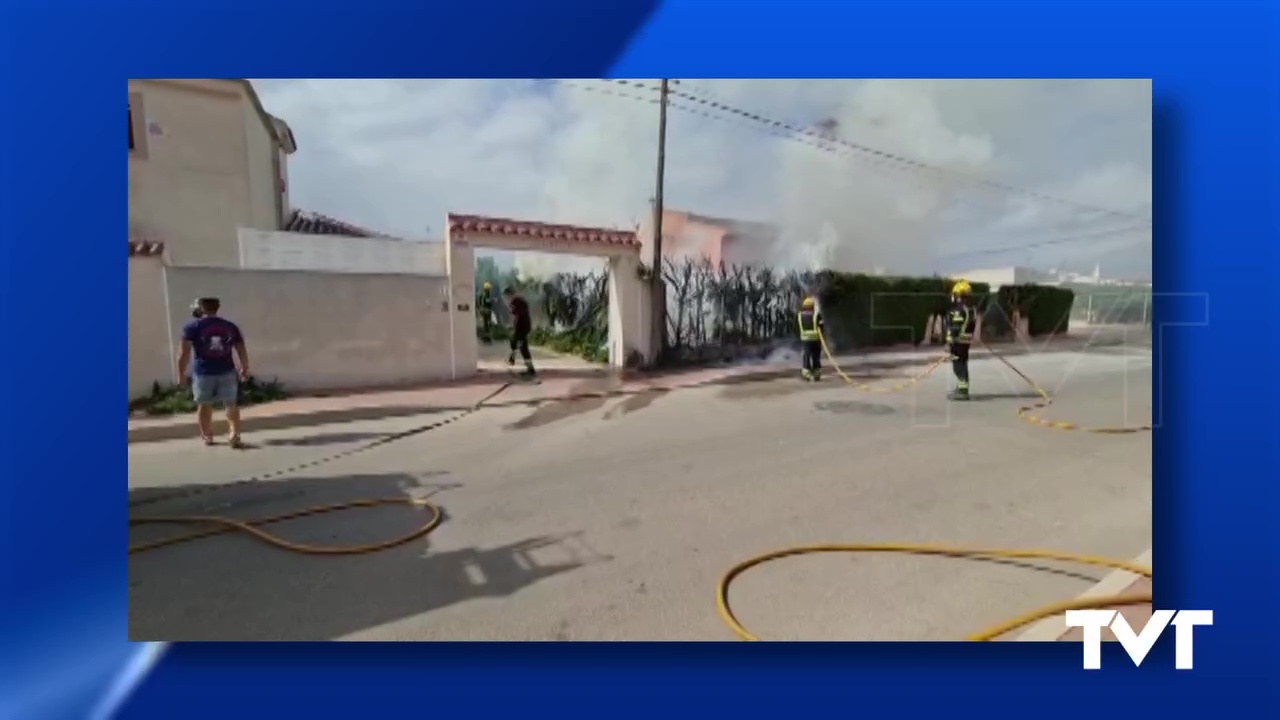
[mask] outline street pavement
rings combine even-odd
[[[1024,383],[993,358],[972,362],[974,401],[948,404],[946,368],[906,392],[874,395],[850,389],[832,375],[816,385],[789,378],[483,408],[254,433],[245,452],[180,440],[129,445],[131,516],[211,514],[248,519],[360,498],[430,498],[447,518],[428,538],[373,555],[324,557],[292,554],[241,535],[226,535],[130,556],[130,634],[136,640],[726,640],[734,637],[716,614],[714,587],[725,570],[753,555],[797,544],[919,542],[1050,549],[1131,558],[1151,546],[1151,434],[1099,436],[1019,423],[1014,411],[1034,398]],[[1038,606],[1074,597],[1107,573],[1101,569],[904,556],[843,556],[789,558],[750,570],[734,583],[730,600],[746,628],[766,640],[952,640]],[[1015,364],[1058,398],[1044,416],[1089,425],[1143,424],[1152,416],[1150,350],[1108,348],[1084,353],[1042,353],[1014,358]],[[339,545],[373,542],[405,533],[424,520],[425,512],[403,507],[358,510],[291,521],[270,529],[295,542]],[[859,381],[893,383],[917,367],[859,373]],[[453,422],[357,453],[372,440],[440,423]],[[134,543],[183,530],[145,526],[130,531]],[[536,402],[539,386],[511,388]]]

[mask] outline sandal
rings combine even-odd
[[[214,437],[209,435],[202,435],[201,438],[202,441],[205,446],[212,446],[216,444]]]
[[[234,436],[229,439],[229,447],[236,449],[241,449],[243,445],[241,438],[238,436]]]

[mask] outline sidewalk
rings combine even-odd
[[[1087,599],[1097,597],[1148,594],[1152,593],[1152,580],[1123,570],[1115,570],[1078,598]],[[1020,641],[1063,641],[1078,642],[1083,639],[1083,629],[1066,627],[1064,614],[1038,621],[1013,639]],[[1143,628],[1153,615],[1151,603],[1114,607],[1133,629]],[[1136,564],[1150,567],[1152,554],[1150,549],[1132,561]],[[1102,635],[1103,641],[1114,641],[1115,637],[1108,628],[1103,628]]]
[[[623,395],[722,384],[759,381],[796,375],[798,360],[787,362],[761,362],[650,372],[621,372],[592,368],[548,368],[541,373],[541,384],[512,383],[507,372],[484,369],[477,375],[464,380],[409,389],[339,393],[335,392],[320,396],[300,397],[242,409],[243,429],[248,432],[407,416],[436,412],[468,412],[482,402],[487,407],[537,403],[545,401],[606,395]],[[852,375],[928,364],[938,357],[942,348],[923,345],[919,347],[877,349],[861,354],[842,355],[837,359],[842,368]],[[128,420],[128,443],[139,443],[193,437],[198,433],[190,415],[150,418],[135,418]],[[1071,336],[1053,341],[1048,348],[1054,352],[1083,348],[1086,338]],[[1039,351],[1042,345],[1034,342],[1030,349],[1013,344],[996,345],[996,351],[1004,355],[1016,356]],[[971,357],[979,358],[990,354],[984,347],[974,347]],[[219,432],[224,432],[223,421],[219,421]]]

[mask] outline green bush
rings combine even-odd
[[[824,316],[828,341],[837,348],[887,346],[898,344],[918,344],[925,339],[929,318],[947,312],[953,280],[939,277],[925,278],[895,278],[823,271],[816,275],[817,294]],[[984,283],[973,283],[980,310],[985,306],[990,287]]]
[[[153,416],[162,416],[194,412],[196,408],[190,387],[176,385],[162,386],[157,382],[153,384],[151,395],[133,400],[129,404],[130,415],[138,412]],[[240,384],[238,404],[242,406],[261,404],[286,399],[289,395],[281,383],[275,380],[263,382],[253,376]]]
[[[1066,288],[1028,284],[1012,286],[1002,286],[997,293],[997,302],[1000,309],[1007,318],[1012,318],[1016,310],[1021,317],[1027,318],[1029,334],[1034,337],[1049,334],[1062,334],[1068,332],[1071,311],[1074,301],[1074,292]]]
[[[601,363],[608,362],[607,329],[598,328],[594,325],[586,325],[579,328],[563,332],[559,332],[543,327],[536,328],[530,333],[529,344],[547,348],[554,351],[583,358],[587,361]]]
[[[495,323],[491,325],[488,337],[489,341],[505,341],[510,338],[511,332],[507,326]],[[485,334],[482,326],[477,326],[477,338],[481,340],[485,340]]]

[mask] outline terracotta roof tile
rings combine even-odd
[[[294,210],[285,224],[284,231],[303,234],[322,235],[338,235],[351,237],[374,238],[383,238],[390,239],[390,236],[370,230],[317,213],[301,210]]]
[[[631,231],[545,223],[484,216],[450,214],[448,218],[450,231],[458,231],[485,232],[495,234],[545,239],[566,240],[588,243],[632,247],[639,247],[640,243],[636,233]]]
[[[164,252],[165,246],[163,242],[151,241],[143,241],[129,240],[129,256],[162,256]]]

